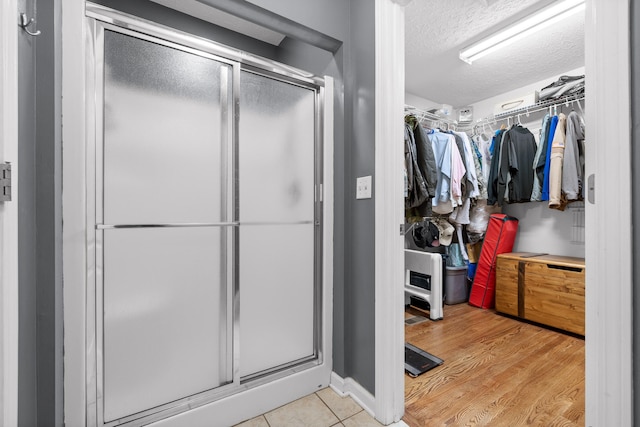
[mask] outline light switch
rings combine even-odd
[[[372,189],[371,191],[372,183],[372,176],[365,176],[363,177],[358,177],[356,183],[356,199],[364,199],[372,197]]]

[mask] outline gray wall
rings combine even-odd
[[[637,167],[632,167],[632,194],[633,212],[632,220],[633,228],[632,249],[633,265],[637,268],[633,268],[633,332],[633,381],[634,403],[634,425],[640,426],[640,417],[638,413],[640,406],[640,314],[640,270],[637,266],[640,266],[640,170],[637,165],[640,165],[640,121],[640,50],[640,30],[637,25],[640,21],[640,6],[637,1],[630,1],[631,37],[631,100],[632,136],[631,140],[632,156],[631,163]]]
[[[19,222],[18,226],[19,248],[19,378],[18,424],[26,427],[63,425],[63,363],[61,249],[61,199],[60,54],[59,24],[60,0],[46,1],[37,2],[37,29],[43,33],[38,37],[33,37],[16,28],[19,33],[19,172],[17,178],[19,185]],[[33,2],[19,1],[19,10],[33,16]]]
[[[20,165],[18,173],[13,172],[19,183],[18,207],[19,215],[18,229],[19,249],[18,283],[19,289],[19,322],[18,421],[19,426],[32,427],[37,425],[37,387],[36,298],[36,269],[37,265],[36,250],[36,181],[35,176],[36,164],[35,160],[36,142],[36,114],[35,107],[36,103],[35,72],[36,60],[35,56],[36,40],[16,27],[18,34],[19,64],[19,110],[18,153]],[[32,4],[23,0],[19,2],[19,10],[33,16]]]
[[[347,145],[345,156],[345,181],[341,183],[345,192],[346,207],[345,212],[345,264],[344,268],[345,298],[345,321],[342,326],[345,331],[345,346],[344,353],[346,369],[345,376],[353,378],[371,393],[375,394],[375,277],[374,273],[375,255],[375,224],[374,199],[355,200],[356,177],[374,175],[375,149],[374,115],[375,111],[375,14],[375,2],[368,0],[351,0],[350,26],[351,32],[347,55],[349,59],[345,72],[345,119],[346,123],[345,130]]]
[[[343,45],[324,69],[323,55],[327,55],[301,43],[290,41],[283,42],[278,60],[320,74],[336,77],[334,181],[335,216],[334,249],[334,371],[344,378],[352,377],[374,395],[375,389],[375,306],[374,248],[375,230],[374,199],[355,200],[355,181],[358,176],[374,175],[375,136],[373,122],[375,103],[375,45],[374,40],[375,2],[364,0],[317,2],[312,0],[293,2],[282,0],[257,0],[256,4],[343,41]]]
[[[334,109],[334,214],[334,257],[333,340],[333,370],[345,378],[347,372],[345,362],[345,258],[346,229],[345,224],[345,179],[347,150],[345,142],[345,86],[342,72],[344,68],[345,48],[344,44],[334,55],[304,43],[287,38],[281,44],[277,60],[284,63],[312,72],[318,75],[329,75],[335,79]],[[343,16],[348,17],[348,4],[344,4]]]
[[[62,253],[61,166],[61,62],[59,54],[61,50],[60,34],[56,31],[60,26],[60,0],[39,0],[38,5],[38,28],[43,34],[36,39],[36,165],[36,286],[37,295],[36,299],[37,387],[37,414],[39,426],[63,426],[63,324],[62,301]]]

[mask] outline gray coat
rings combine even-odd
[[[583,123],[577,112],[573,111],[567,116],[566,127],[566,137],[563,164],[562,179],[562,190],[565,194],[568,201],[582,199],[581,189],[583,185],[584,165],[584,142],[585,136]]]
[[[417,150],[413,132],[410,124],[405,122],[405,168],[407,175],[408,194],[405,200],[405,209],[416,208],[429,200],[429,195],[426,184],[419,167]]]
[[[419,166],[425,180],[430,199],[431,198],[435,197],[437,181],[437,168],[432,144],[422,126],[418,125],[413,131],[414,132],[419,164]]]

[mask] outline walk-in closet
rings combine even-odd
[[[439,2],[413,1],[406,7],[405,156],[404,194],[405,224],[405,421],[411,425],[584,425],[585,415],[585,205],[593,196],[585,169],[585,154],[589,147],[589,125],[586,121],[584,1],[523,1],[499,0]]]

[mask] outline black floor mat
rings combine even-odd
[[[416,315],[408,318],[405,318],[405,325],[415,325],[424,322],[428,320],[426,317]]]
[[[408,343],[405,343],[405,370],[410,376],[415,377],[440,365],[445,361],[423,350]]]

